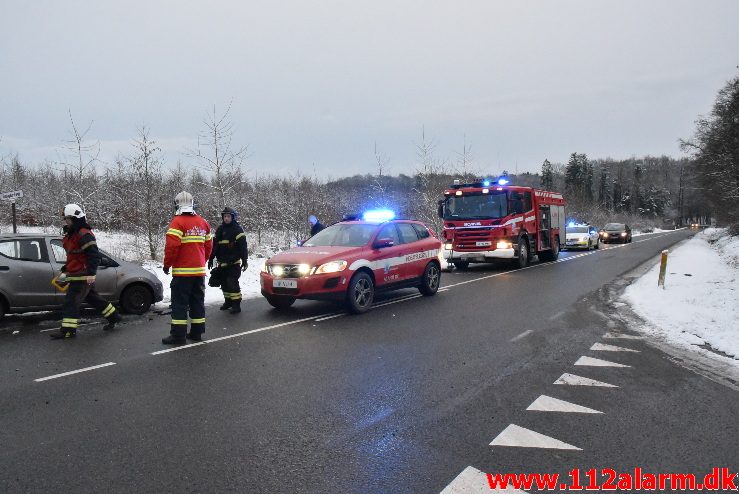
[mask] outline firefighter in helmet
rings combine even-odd
[[[229,310],[233,314],[241,312],[241,302],[242,298],[239,281],[240,274],[248,268],[248,250],[244,231],[237,221],[238,213],[230,207],[225,207],[221,214],[222,218],[222,223],[216,230],[213,250],[208,261],[208,267],[213,268],[214,258],[217,262],[217,268],[225,301],[219,310]]]
[[[206,264],[212,250],[212,239],[211,230],[206,220],[195,213],[193,196],[185,190],[176,195],[175,200],[176,212],[166,233],[165,253],[163,263],[163,270],[166,275],[172,272],[171,293],[172,310],[170,336],[162,339],[162,344],[184,344],[186,340],[201,341],[205,328],[205,310],[204,303]],[[190,329],[188,333],[188,314],[190,319]]]
[[[115,307],[100,296],[95,289],[96,273],[101,260],[101,256],[97,247],[96,240],[82,208],[76,204],[69,204],[64,207],[63,217],[65,222],[63,244],[67,257],[66,264],[61,268],[62,274],[60,280],[68,284],[62,311],[62,324],[59,332],[55,332],[50,335],[52,339],[67,339],[75,337],[80,318],[81,303],[87,302],[101,312],[108,322],[102,329],[111,331],[122,319]]]

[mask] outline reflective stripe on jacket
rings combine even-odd
[[[166,236],[164,263],[164,268],[171,268],[172,276],[204,276],[206,272],[205,264],[212,251],[212,237],[210,227],[202,217],[196,214],[182,214],[174,217],[167,231]]]

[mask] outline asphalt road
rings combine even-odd
[[[0,492],[420,492],[461,491],[474,477],[468,467],[484,472],[566,472],[578,468],[706,473],[713,467],[738,468],[739,392],[681,367],[643,340],[604,338],[604,334],[636,334],[614,302],[626,274],[691,234],[686,230],[635,237],[633,243],[584,253],[564,252],[557,263],[535,263],[521,271],[483,265],[444,274],[442,290],[434,297],[421,297],[412,289],[382,297],[368,314],[351,317],[332,304],[299,301],[287,314],[274,311],[261,299],[246,301],[242,315],[234,316],[209,307],[207,343],[165,351],[159,340],[169,332],[167,315],[130,318],[114,333],[103,332],[94,320],[71,341],[51,341],[45,332],[54,322],[41,320],[24,326],[18,334],[0,332]],[[525,410],[543,394],[603,413],[570,413]],[[518,428],[529,429],[579,449],[501,446],[528,438]],[[564,373],[594,379],[615,387],[554,385]],[[581,357],[604,359],[630,367],[591,367]],[[596,350],[594,344],[621,346],[638,352]]]

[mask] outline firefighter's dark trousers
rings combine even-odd
[[[235,305],[239,305],[242,299],[242,295],[240,289],[239,280],[241,273],[241,264],[231,265],[222,267],[222,279],[221,286],[225,301],[233,306]]]
[[[174,276],[171,282],[171,301],[172,305],[171,322],[171,335],[176,338],[186,338],[188,323],[188,314],[191,322],[190,331],[193,335],[199,335],[205,332],[205,309],[204,305],[205,281],[205,276]]]
[[[82,303],[86,302],[102,313],[105,318],[109,320],[114,317],[116,311],[115,307],[104,299],[97,293],[93,284],[89,284],[85,281],[70,281],[62,309],[62,332],[76,332],[79,324],[81,307]]]

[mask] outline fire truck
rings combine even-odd
[[[565,221],[565,201],[561,193],[546,191],[533,188],[511,185],[504,176],[496,180],[480,179],[470,183],[463,184],[456,180],[453,185],[444,192],[444,199],[439,201],[438,212],[443,221],[442,241],[444,242],[443,257],[458,269],[466,269],[470,263],[489,263],[507,259],[520,269],[527,266],[535,255],[542,261],[555,261],[566,240]]]

